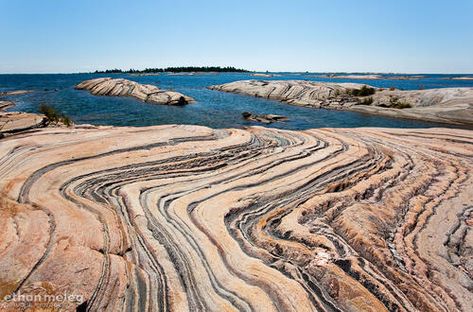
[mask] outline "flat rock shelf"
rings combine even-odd
[[[256,127],[214,130],[206,127],[170,125],[144,128],[85,127],[40,129],[3,138],[0,145],[0,298],[13,294],[81,294],[85,302],[67,302],[63,309],[100,311],[472,311],[473,263],[473,131],[437,128],[408,130],[375,128],[309,130],[296,132]],[[14,302],[2,302],[2,309],[14,309]]]

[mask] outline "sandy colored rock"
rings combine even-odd
[[[0,101],[0,139],[7,134],[10,134],[33,129],[46,126],[48,122],[44,115],[30,113],[16,112],[3,112],[7,109],[15,106],[15,103],[11,101]],[[0,92],[0,96],[19,95],[23,94],[30,93],[30,91],[18,90],[16,91]]]
[[[14,102],[9,100],[3,99],[2,98],[10,96],[22,95],[25,94],[32,93],[32,91],[24,90],[13,90],[11,91],[4,91],[0,92],[0,112],[12,107],[16,105],[15,104]]]
[[[4,111],[5,110],[14,106],[15,106],[14,102],[10,101],[1,101],[0,99],[0,112]]]
[[[450,78],[453,80],[473,80],[473,77],[469,76],[465,76],[463,77],[456,77]]]
[[[88,80],[80,83],[76,87],[76,89],[90,91],[93,95],[108,96],[130,96],[145,102],[156,104],[175,105],[184,105],[194,101],[191,97],[186,96],[178,92],[162,90],[153,85],[145,85],[125,79],[98,78],[96,79]]]
[[[6,113],[0,113],[0,135],[7,133],[13,133],[28,130],[45,126],[47,124],[47,120],[44,115],[28,113],[16,112],[10,112]]]
[[[82,302],[66,301],[61,307],[67,310],[119,311],[472,311],[473,267],[472,215],[473,211],[473,131],[449,129],[388,129],[376,128],[291,131],[261,128],[214,130],[205,127],[173,125],[143,128],[86,127],[66,128],[48,128],[4,138],[0,142],[0,295],[25,294],[70,294],[82,297]],[[19,310],[15,302],[0,302],[0,309]]]
[[[293,80],[289,81],[278,80],[268,81],[246,80],[208,87],[215,90],[266,98],[280,101],[295,105],[318,108],[341,109],[400,118],[418,119],[428,121],[469,125],[473,125],[473,88],[449,88],[407,91],[379,89],[361,84],[349,83],[329,83]],[[375,93],[368,96],[353,96],[353,90],[359,90],[364,87],[373,88]]]
[[[6,91],[0,92],[0,97],[12,96],[21,95],[31,93],[34,91],[26,90],[13,90],[11,91]]]
[[[383,76],[382,75],[374,74],[349,74],[345,75],[337,74],[331,74],[324,76],[328,78],[341,79],[349,79],[372,80],[378,80],[383,78]]]

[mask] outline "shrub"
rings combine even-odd
[[[369,87],[365,85],[359,89],[355,89],[351,90],[351,94],[354,96],[367,96],[375,94],[376,90],[373,88]]]
[[[370,95],[370,97],[363,99],[360,104],[365,105],[371,105],[373,103],[373,99]]]
[[[45,115],[49,122],[57,124],[62,123],[68,127],[72,125],[73,123],[72,119],[64,114],[59,112],[54,108],[46,104],[41,104],[39,108],[39,112]]]
[[[397,102],[397,103],[391,106],[392,107],[397,109],[401,109],[410,108],[412,107],[411,104],[410,104],[406,102]]]
[[[390,100],[390,106],[388,107],[399,109],[410,108],[412,107],[411,104],[408,103],[403,101],[399,101],[399,98],[395,97],[391,97]]]

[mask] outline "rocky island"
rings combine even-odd
[[[290,104],[318,108],[341,109],[388,116],[392,117],[418,119],[429,121],[468,125],[473,125],[473,88],[449,88],[422,90],[405,91],[394,89],[383,89],[355,83],[330,83],[295,80],[273,80],[269,81],[255,80],[246,80],[208,87],[209,89],[277,100]]]
[[[74,294],[76,299],[62,302],[61,310],[94,311],[368,311],[472,311],[473,265],[473,131],[454,129],[385,129],[375,128],[290,131],[257,127],[213,130],[207,127],[170,125],[144,128],[84,127],[40,129],[3,138],[0,145],[0,298],[11,298],[17,295],[51,295]],[[16,301],[1,301],[1,310],[16,310]],[[28,310],[41,309],[40,302],[34,301]]]
[[[162,90],[153,85],[146,85],[125,79],[97,78],[98,79],[93,79],[82,82],[76,86],[76,89],[81,90],[89,90],[93,95],[106,96],[130,96],[145,102],[154,104],[175,105],[185,105],[194,101],[191,97],[186,96],[178,92]]]

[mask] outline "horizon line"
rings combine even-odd
[[[309,71],[311,70],[303,71],[279,71],[257,70],[249,70],[242,68],[236,68],[247,70],[247,73],[293,73],[316,74],[385,74],[408,75],[473,75],[473,72],[407,72],[373,71]],[[0,72],[0,75],[30,75],[53,74],[119,74],[121,73],[97,73],[95,69],[94,71],[68,71],[60,72],[62,71],[55,72],[51,71],[29,72]],[[194,66],[197,67],[215,67],[213,66]],[[130,69],[125,69],[113,68],[126,71]],[[135,69],[138,71],[141,71],[145,69]],[[225,72],[228,73],[239,73],[237,72]],[[180,66],[171,66],[174,67],[182,67]],[[184,67],[190,67],[188,66],[181,66]],[[96,70],[101,72],[102,70]],[[127,74],[125,71],[123,74]],[[161,69],[166,69],[166,67]],[[104,71],[108,69],[103,70]]]

